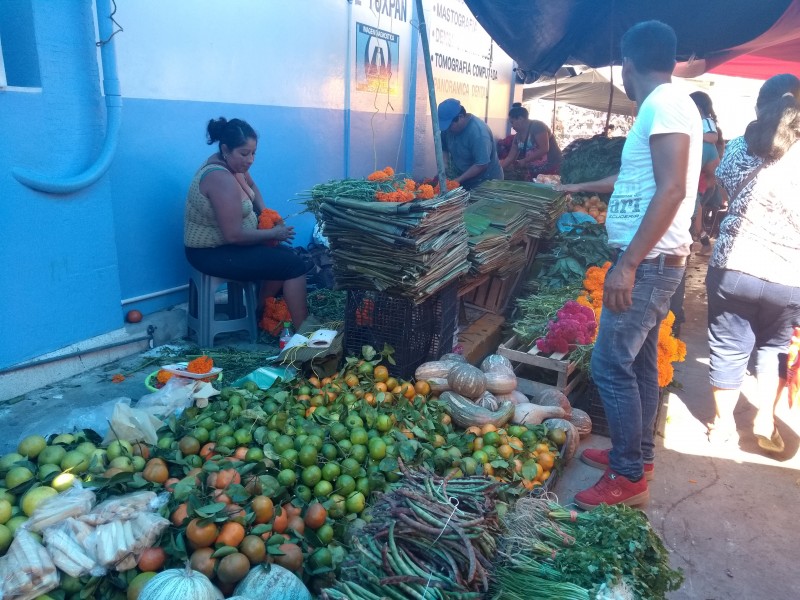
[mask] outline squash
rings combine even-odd
[[[466,358],[462,354],[452,353],[448,353],[441,356],[439,360],[442,361],[450,361],[458,363],[467,363]]]
[[[552,419],[545,419],[544,424],[550,429],[563,429],[566,433],[566,439],[560,450],[561,456],[566,463],[573,458],[579,445],[580,437],[577,428],[568,420],[561,418],[556,418]]]
[[[451,369],[459,364],[453,361],[429,361],[417,367],[414,377],[416,381],[429,381],[432,379],[446,379]]]
[[[499,367],[494,370],[485,373],[487,390],[495,394],[505,394],[510,393],[516,389],[517,385],[517,378],[512,369],[501,368]]]
[[[495,394],[495,397],[501,402],[505,401],[509,401],[515,404],[527,404],[531,402],[529,398],[524,394],[518,390],[514,390],[507,394]]]
[[[182,598],[197,600],[220,600],[224,598],[223,594],[214,586],[208,577],[197,571],[192,570],[188,561],[185,569],[170,569],[160,572],[146,583],[139,596],[139,600],[172,600]]]
[[[480,366],[481,370],[488,373],[499,367],[505,367],[513,371],[513,366],[509,359],[504,356],[497,354],[493,354],[486,357],[482,362]]]
[[[592,430],[592,422],[590,416],[584,411],[573,407],[571,416],[567,418],[576,428],[578,433],[581,438],[588,436]]]
[[[572,407],[566,395],[554,388],[550,388],[541,391],[537,391],[532,400],[533,403],[543,406],[550,406],[561,407],[564,411],[566,419],[572,414]]]
[[[496,411],[499,407],[499,402],[495,396],[491,392],[487,390],[477,399],[475,401],[476,405],[487,409],[491,411]]]
[[[480,426],[492,424],[499,428],[506,424],[514,414],[514,404],[510,402],[502,402],[497,411],[491,411],[476,405],[468,399],[457,393],[447,390],[440,395],[440,399],[444,404],[445,409],[457,426],[464,429],[474,425]]]
[[[522,425],[537,425],[542,423],[545,419],[558,418],[562,418],[566,415],[564,411],[561,407],[543,406],[532,404],[520,404],[516,405],[512,419],[512,423]]]
[[[450,389],[470,399],[475,399],[481,396],[486,389],[487,382],[485,374],[478,368],[465,363],[465,364],[458,365],[451,370],[447,377]]]
[[[450,390],[447,378],[430,378],[426,380],[430,386],[432,394],[437,395],[444,391]]]
[[[253,567],[245,578],[236,586],[234,593],[251,599],[266,600],[311,600],[312,596],[300,578],[290,571],[278,565],[265,565]]]

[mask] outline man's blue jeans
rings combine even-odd
[[[615,313],[604,307],[601,314],[598,336],[593,350],[591,365],[592,375],[603,403],[612,441],[609,463],[612,470],[635,481],[643,475],[643,463],[654,461],[653,432],[660,394],[657,370],[657,353],[659,325],[668,312],[671,297],[680,283],[685,267],[666,267],[661,264],[643,264],[637,268],[632,296],[633,304],[627,311]]]

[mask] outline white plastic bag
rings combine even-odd
[[[192,405],[194,392],[197,384],[202,382],[192,379],[180,377],[171,377],[162,388],[153,393],[144,396],[136,403],[136,408],[155,416],[168,416],[174,413],[179,413]]]
[[[17,532],[14,540],[7,552],[0,560],[0,599],[5,600],[32,600],[58,587],[59,583],[58,572],[50,556],[43,546],[25,528],[20,528]]]
[[[59,494],[43,500],[36,508],[28,521],[24,522],[24,527],[34,532],[40,532],[70,517],[76,517],[88,513],[92,508],[96,499],[93,490],[83,488],[77,479],[73,487]]]
[[[157,431],[162,425],[161,420],[146,411],[134,408],[125,403],[117,403],[111,417],[108,431],[102,443],[106,445],[117,439],[133,442],[143,441],[148,444],[155,445],[158,441]]]

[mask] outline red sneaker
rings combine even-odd
[[[575,504],[586,511],[603,504],[613,505],[622,503],[631,506],[646,503],[649,499],[649,492],[645,476],[635,483],[625,477],[608,469],[594,486],[576,494],[574,500]]]
[[[580,456],[581,461],[593,467],[605,470],[609,468],[609,453],[610,449],[601,450],[599,449],[585,449]],[[654,463],[644,463],[644,476],[647,481],[654,479]]]

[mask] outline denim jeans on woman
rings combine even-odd
[[[659,325],[668,312],[671,298],[684,274],[685,267],[666,267],[661,264],[643,264],[637,268],[632,296],[633,304],[627,311],[615,313],[604,307],[601,316],[598,335],[592,355],[591,370],[604,407],[612,442],[609,463],[613,471],[630,479],[637,480],[643,475],[643,463],[654,461],[654,425],[660,396],[657,368],[657,353]]]

